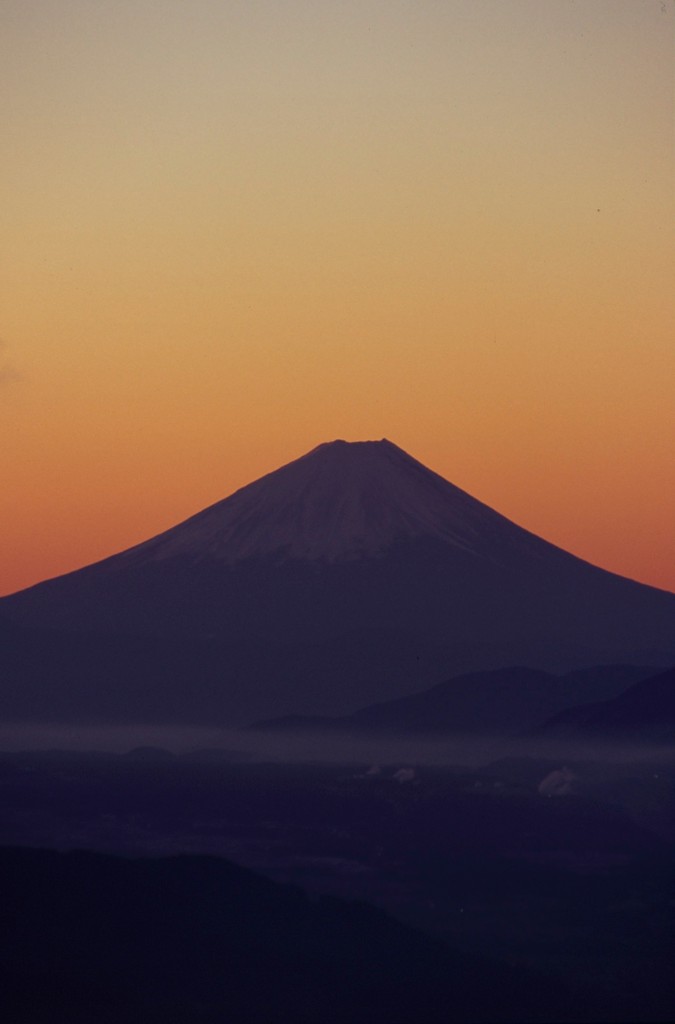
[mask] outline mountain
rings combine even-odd
[[[634,684],[612,699],[590,703],[565,709],[542,725],[538,731],[540,735],[570,737],[587,737],[669,743],[675,742],[675,667],[664,672],[653,675]]]
[[[420,693],[368,706],[346,717],[290,716],[256,724],[254,728],[277,731],[312,731],[355,734],[432,735],[482,735],[517,736],[536,728],[558,712],[580,702],[615,696],[635,682],[653,674],[653,669],[635,666],[599,666],[558,676],[540,670],[518,667],[466,674],[446,681]]]
[[[248,1024],[325,1021],[340,1024],[366,1019],[376,1024],[484,1020],[508,1022],[544,1020],[552,1006],[575,1007],[564,986],[557,980],[447,948],[442,942],[404,925],[369,905],[326,897],[310,899],[300,889],[273,882],[223,859],[200,856],[131,859],[79,851],[64,853],[36,849],[0,848],[1,941],[0,1006],[5,1021],[82,1023],[97,1020],[119,1024],[181,1022],[217,1024],[227,1019]]]
[[[68,694],[87,690],[88,715],[100,718],[108,713],[97,707],[99,678],[113,703],[115,686],[125,690],[121,713],[133,720],[188,716],[190,721],[243,722],[286,714],[344,714],[370,703],[410,694],[462,672],[519,664],[549,671],[612,663],[664,666],[675,661],[675,596],[602,571],[527,532],[419,463],[389,441],[324,444],[153,539],[103,561],[0,600],[0,617],[24,633],[0,646],[20,653],[0,661],[0,679],[17,697],[4,706],[8,715],[19,700],[26,659],[36,682],[28,714],[38,716],[46,700],[52,715],[71,717],[81,705]],[[37,648],[47,652],[42,660],[26,652],[28,631],[38,631]],[[149,673],[160,682],[156,697],[148,701],[145,681]]]

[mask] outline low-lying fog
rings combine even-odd
[[[412,764],[478,766],[506,757],[525,757],[567,760],[596,760],[625,763],[635,761],[671,761],[675,759],[674,746],[551,739],[527,737],[452,736],[444,737],[340,735],[248,731],[169,726],[70,726],[59,724],[0,723],[0,752],[51,750],[126,753],[142,747],[158,748],[174,754],[189,754],[207,750],[252,761],[293,762]]]

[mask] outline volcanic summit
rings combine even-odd
[[[480,554],[489,535],[509,524],[498,515],[414,459],[385,438],[380,441],[351,442],[340,440],[320,445],[301,458],[269,474],[172,529],[133,550],[134,559],[208,558],[230,565],[253,559],[273,558],[277,563],[291,560],[333,562],[380,555],[397,543],[425,538]]]

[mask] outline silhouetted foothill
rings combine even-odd
[[[96,854],[0,849],[1,939],[4,953],[0,973],[0,1006],[7,1020],[74,1022],[108,1021],[123,1024],[142,1020],[145,1024],[236,1021],[264,1024],[371,1021],[377,1024],[443,1024],[473,1020],[522,1021],[542,1019],[542,1007],[550,1004],[550,985],[533,973],[500,966],[484,958],[452,952],[440,942],[404,926],[369,905],[325,897],[311,900],[297,889],[277,884],[221,859],[200,857],[126,860]]]

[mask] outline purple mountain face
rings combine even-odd
[[[185,556],[197,561],[213,560],[224,565],[236,565],[252,560],[271,559],[278,565],[294,561],[328,564],[380,557],[398,543],[423,539],[433,540],[478,556],[486,552],[486,537],[509,523],[427,468],[386,439],[378,442],[334,442],[321,445],[306,455],[234,493],[230,497],[128,553],[134,560],[161,561]]]
[[[252,720],[287,713],[337,714],[420,690],[460,672],[518,664],[554,671],[601,663],[670,665],[675,659],[675,595],[644,586],[598,569],[527,532],[428,469],[389,441],[325,444],[156,537],[104,561],[0,600],[0,616],[22,629],[65,630],[78,634],[144,638],[146,662],[152,645],[189,643],[195,670],[190,677],[194,704],[202,678],[194,652],[200,644],[208,646],[210,692],[224,720]],[[174,697],[182,684],[172,681]]]

